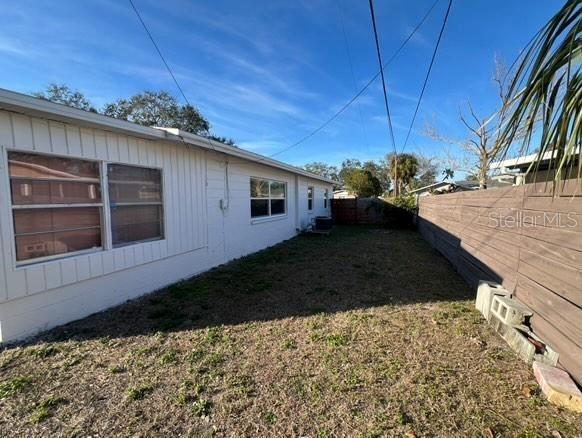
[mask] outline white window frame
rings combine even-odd
[[[307,187],[307,209],[309,213],[312,213],[314,209],[314,203],[315,187],[311,185]],[[311,208],[310,206],[311,203]]]
[[[259,180],[268,182],[269,193],[269,197],[256,197],[250,196],[249,205],[251,207],[250,212],[250,218],[253,223],[273,219],[282,218],[287,216],[288,208],[287,196],[288,194],[287,186],[287,182],[274,179],[270,178],[251,176],[249,180],[249,191],[250,189],[250,185],[252,180]],[[253,200],[268,200],[268,214],[260,216],[252,216],[252,209],[251,205]],[[271,182],[283,184],[285,191],[285,198],[272,198],[271,195]],[[285,208],[284,213],[271,214],[271,200],[280,200],[283,199]]]
[[[2,158],[5,170],[5,181],[7,189],[7,197],[10,209],[8,228],[11,241],[13,267],[18,270],[27,268],[32,265],[45,264],[75,257],[98,253],[154,241],[163,241],[167,239],[166,218],[165,198],[164,169],[159,166],[133,164],[115,161],[111,161],[68,155],[48,153],[25,149],[3,148],[4,152]],[[98,163],[100,176],[101,203],[60,204],[37,204],[32,207],[27,205],[13,205],[12,200],[10,172],[8,170],[8,152],[24,153],[57,158],[72,159]],[[98,207],[100,212],[101,246],[94,248],[20,261],[16,260],[16,235],[13,210],[17,209],[34,208],[59,208],[61,207]],[[115,164],[159,170],[162,200],[161,204],[162,208],[161,223],[162,236],[158,238],[139,241],[113,246],[112,241],[111,214],[109,198],[108,173],[108,164]]]

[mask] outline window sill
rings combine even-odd
[[[287,219],[288,215],[286,214],[281,214],[283,215],[268,216],[264,217],[252,218],[251,221],[251,225],[259,224],[263,223],[268,222],[283,220]]]
[[[15,267],[17,271],[18,270],[28,268],[33,266],[42,265],[46,265],[56,263],[68,259],[90,255],[98,253],[102,253],[106,250],[102,247],[98,247],[85,250],[78,251],[51,256],[41,257],[24,261],[16,261]]]
[[[149,243],[153,242],[162,241],[166,240],[165,237],[156,237],[154,238],[141,240],[117,244],[113,244],[111,249],[114,250],[136,245]]]

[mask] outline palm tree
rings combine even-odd
[[[550,167],[555,169],[554,182],[556,183],[563,179],[575,177],[580,180],[582,176],[582,152],[581,148],[582,126],[582,78],[580,70],[582,58],[582,2],[578,0],[568,0],[564,5],[534,37],[516,63],[515,73],[508,87],[509,97],[507,104],[502,110],[506,115],[496,140],[500,142],[500,151],[499,156],[504,157],[519,138],[523,138],[521,152],[526,153],[535,134],[539,134],[540,141],[537,159],[528,170],[536,172],[542,159],[547,156],[551,157]]]
[[[413,179],[418,172],[419,164],[417,157],[415,155],[403,153],[397,155],[393,153],[386,155],[386,161],[388,164],[391,178],[393,182],[394,194],[396,196],[400,195],[405,187],[410,184]]]

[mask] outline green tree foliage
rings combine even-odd
[[[341,167],[338,174],[340,183],[345,184],[346,180],[350,173],[358,169],[362,169],[362,164],[360,160],[353,158],[347,159],[342,162]]]
[[[210,139],[224,144],[235,147],[238,147],[233,139],[231,138],[224,137],[211,134],[207,137]]]
[[[441,174],[443,175],[443,181],[447,180],[448,179],[453,180],[454,178],[454,170],[450,168],[445,168],[442,172]]]
[[[362,163],[362,169],[371,172],[373,176],[379,180],[383,192],[387,192],[390,188],[390,175],[387,167],[383,161],[381,161],[378,163],[370,160]]]
[[[394,195],[397,196],[401,194],[406,188],[410,187],[415,176],[418,174],[419,164],[417,157],[413,154],[402,153],[397,155],[393,153],[391,153],[386,156],[386,161],[388,164],[389,173],[394,185]]]
[[[210,134],[210,125],[206,118],[195,108],[190,105],[180,105],[172,95],[164,91],[146,91],[137,94],[127,99],[119,99],[104,106],[101,110],[97,110],[81,91],[71,89],[68,85],[51,83],[47,86],[45,90],[33,93],[35,97],[62,104],[87,111],[97,112],[111,117],[120,119],[146,126],[156,126],[177,128],[192,133],[204,136],[231,146],[236,146],[234,140]]]
[[[65,105],[87,111],[97,112],[86,97],[80,91],[71,89],[71,88],[64,84],[50,83],[45,90],[33,93],[31,94],[35,97],[57,103]]]
[[[146,126],[160,126],[177,128],[192,133],[202,135],[208,135],[210,127],[209,122],[200,114],[198,110],[190,105],[179,105],[175,98],[167,92],[163,91],[156,92],[152,91],[146,91],[137,94],[127,99],[119,99],[114,102],[106,104],[104,108],[103,113],[108,116],[129,121],[135,123]]]
[[[362,163],[359,159],[351,158],[343,161],[338,175],[340,182],[347,185],[347,182],[354,171],[359,170],[363,170],[369,172],[380,183],[381,193],[389,190],[390,186],[390,176],[384,162],[377,163],[371,160]]]
[[[383,190],[380,181],[369,170],[359,169],[354,169],[346,175],[345,184],[350,192],[352,192],[359,197],[369,197],[381,195]]]
[[[313,162],[304,165],[303,169],[310,172],[338,182],[339,182],[339,172],[336,166],[331,165],[321,162]]]

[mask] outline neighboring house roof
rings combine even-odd
[[[535,160],[539,158],[539,153],[535,153],[526,156],[498,161],[499,162],[492,162],[489,167],[489,170],[501,170],[505,169],[510,170],[515,170],[526,171]],[[543,169],[549,167],[551,159],[557,157],[557,151],[548,151],[543,154],[540,163],[540,168]],[[580,152],[579,146],[576,150],[574,155],[578,156]]]
[[[461,181],[451,182],[443,181],[431,184],[408,192],[410,194],[423,194],[429,192],[434,192],[438,193],[445,192],[451,192],[473,190],[479,190],[479,182],[472,180],[463,180]],[[500,187],[506,187],[513,184],[513,179],[512,181],[494,178],[487,179],[487,188],[492,189]]]
[[[176,142],[214,151],[276,168],[332,184],[334,181],[277,160],[219,142],[197,135],[174,128],[154,127],[147,127],[126,121],[117,119],[93,112],[86,111],[0,88],[0,109],[45,119],[74,124],[84,127],[95,128],[121,133],[150,140],[154,140]]]
[[[488,189],[496,188],[501,187],[505,187],[513,185],[513,181],[505,181],[493,178],[488,178],[486,183]],[[479,189],[479,181],[471,180],[464,180],[462,181],[455,182],[455,185],[462,188],[466,190],[474,190]]]
[[[453,182],[442,181],[440,182],[435,183],[412,190],[407,193],[411,194],[414,194],[433,190],[451,185],[455,185],[454,184]]]

